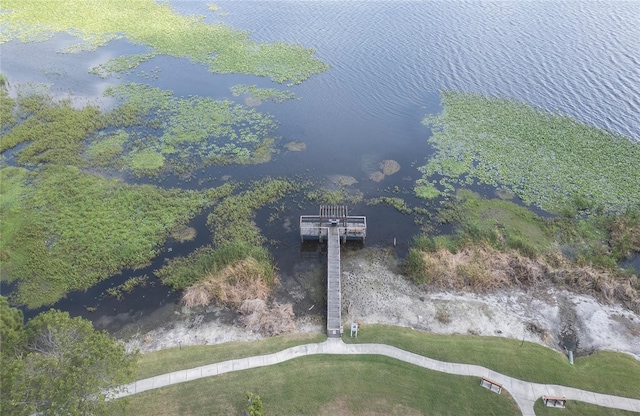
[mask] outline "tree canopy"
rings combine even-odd
[[[127,353],[124,346],[104,332],[96,331],[90,322],[79,317],[71,318],[67,312],[49,310],[28,321],[26,325],[18,330],[20,336],[15,337],[13,348],[3,352],[2,379],[2,415],[43,414],[47,415],[114,414],[123,409],[121,401],[107,401],[107,393],[130,381],[134,373],[137,353]]]

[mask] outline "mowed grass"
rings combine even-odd
[[[343,337],[346,343],[380,343],[387,344],[437,360],[481,365],[497,372],[527,381],[540,383],[564,385],[592,391],[640,399],[640,362],[629,355],[606,351],[602,351],[588,357],[577,357],[571,366],[565,356],[551,349],[533,343],[497,337],[488,337],[461,335],[440,335],[404,328],[381,325],[366,325],[360,330],[357,338]]]
[[[380,356],[334,356],[322,355],[298,358],[278,365],[231,373],[180,384],[131,396],[127,414],[134,415],[193,415],[240,414],[246,405],[245,392],[250,391],[261,397],[265,414],[276,415],[349,415],[376,414],[381,415],[400,414],[405,415],[426,414],[449,415],[520,415],[518,407],[508,393],[495,394],[480,386],[477,378],[457,376],[434,372],[389,358]]]
[[[637,412],[628,411],[603,407],[578,401],[567,401],[565,409],[554,408],[545,406],[541,398],[534,404],[534,409],[536,416],[617,416],[638,416]]]
[[[166,349],[147,353],[141,355],[138,362],[138,372],[136,376],[138,380],[166,373],[239,358],[274,353],[298,345],[323,342],[326,338],[325,334],[300,333],[279,336],[251,342],[232,342],[216,345],[190,346],[186,347]]]

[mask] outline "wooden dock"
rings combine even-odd
[[[348,216],[347,207],[343,206],[321,206],[319,215],[315,216],[308,215],[300,217],[300,234],[302,240],[311,239],[322,241],[326,240],[328,244],[327,273],[327,336],[332,337],[341,337],[343,329],[341,318],[341,292],[340,243],[349,239],[356,239],[364,241],[366,236],[366,216]]]
[[[300,233],[302,241],[310,239],[324,241],[328,236],[329,227],[337,227],[339,236],[342,241],[351,240],[360,240],[364,242],[366,235],[366,231],[367,225],[365,216],[348,216],[347,206],[321,206],[319,215],[304,215],[300,217]]]
[[[341,275],[340,258],[340,236],[337,227],[331,227],[328,231],[329,236],[327,240],[328,244],[327,273],[327,335],[331,337],[340,337],[342,332],[341,317],[341,284],[340,279]]]

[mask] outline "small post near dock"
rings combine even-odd
[[[327,271],[327,336],[332,337],[340,337],[343,331],[341,320],[340,255],[340,243],[349,240],[360,240],[364,242],[366,235],[366,216],[348,216],[347,206],[323,205],[320,209],[319,215],[304,215],[300,217],[300,232],[301,240],[317,240],[321,242],[326,239],[328,246]]]

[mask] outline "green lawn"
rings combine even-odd
[[[499,396],[480,387],[475,377],[463,377],[434,372],[382,356],[335,356],[320,355],[300,358],[273,366],[226,374],[138,394],[130,397],[131,404],[128,413],[134,415],[160,415],[239,414],[246,402],[244,393],[250,391],[262,397],[266,414],[421,414],[456,415],[475,414],[492,415],[520,414],[507,391]],[[573,366],[561,353],[533,343],[496,337],[433,334],[406,328],[378,325],[367,325],[360,328],[358,338],[343,337],[346,343],[385,343],[438,360],[478,364],[499,372],[528,381],[559,384],[617,395],[640,398],[640,362],[624,354],[603,351],[588,357],[577,357]],[[237,358],[272,353],[297,345],[325,341],[324,334],[293,334],[252,342],[233,342],[219,345],[176,348],[143,354],[139,362],[138,379],[169,372]],[[536,414],[625,415],[629,413],[571,401],[565,410],[547,408],[536,402]]]
[[[265,414],[274,415],[337,415],[341,414],[360,415],[366,414],[387,415],[393,414],[410,415],[422,414],[453,415],[519,415],[519,409],[508,393],[495,394],[480,386],[477,378],[448,375],[427,370],[382,356],[310,356],[296,359],[273,366],[226,374],[146,392],[130,397],[129,415],[193,415],[240,414],[246,405],[245,392],[250,391],[262,397]]]
[[[637,415],[639,413],[622,410],[603,407],[577,401],[567,401],[565,409],[546,407],[540,398],[535,404],[534,409],[537,416],[628,416]]]
[[[571,366],[565,356],[551,349],[532,343],[515,340],[497,337],[486,337],[462,335],[443,335],[427,333],[406,328],[379,325],[363,326],[357,338],[343,337],[346,343],[381,343],[393,345],[406,350],[438,360],[481,365],[501,373],[527,381],[570,386],[587,390],[640,399],[640,362],[629,355],[605,351],[586,357],[578,357]]]
[[[143,354],[140,356],[136,379],[142,379],[182,369],[192,368],[213,363],[234,359],[273,353],[298,345],[322,342],[327,339],[324,334],[289,334],[251,342],[231,342],[217,345],[203,346],[193,346],[167,349]]]

